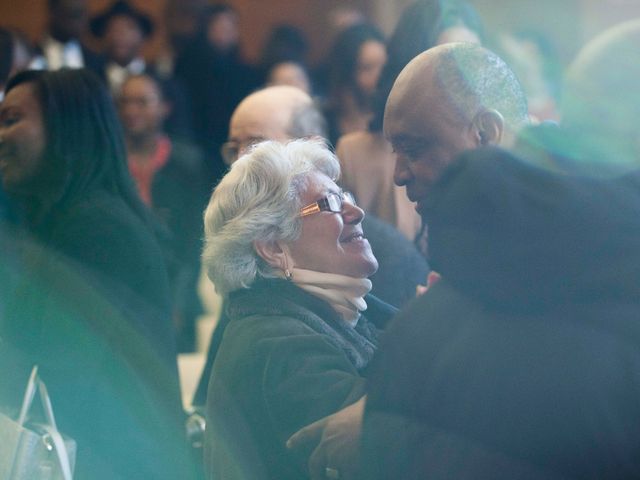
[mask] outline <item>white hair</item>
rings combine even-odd
[[[223,295],[241,288],[248,288],[259,277],[275,277],[275,271],[256,252],[253,244],[255,240],[293,242],[301,235],[301,220],[298,214],[301,207],[301,194],[307,184],[306,180],[314,171],[324,174],[333,180],[337,179],[340,173],[339,161],[321,140],[295,140],[285,144],[273,141],[259,143],[234,163],[215,189],[205,212],[205,245],[203,253],[203,264],[217,291]]]

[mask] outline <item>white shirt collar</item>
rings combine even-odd
[[[56,70],[63,67],[76,68],[80,68],[84,67],[84,60],[80,43],[74,39],[64,43],[58,41],[49,36],[44,41],[42,45],[43,55],[45,63],[45,68],[52,70]]]
[[[114,62],[109,62],[106,68],[106,74],[109,85],[113,93],[117,93],[126,79],[130,75],[135,75],[143,73],[146,67],[146,64],[143,58],[138,57],[134,59],[127,65],[123,67]]]

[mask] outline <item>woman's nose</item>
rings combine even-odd
[[[356,205],[344,202],[342,214],[345,223],[350,224],[359,224],[364,219],[365,213],[363,209]]]

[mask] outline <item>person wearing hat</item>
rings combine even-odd
[[[143,73],[148,68],[142,55],[142,48],[145,42],[151,35],[154,29],[153,23],[149,16],[137,9],[126,1],[118,0],[102,13],[92,19],[90,23],[91,33],[102,41],[106,60],[104,74],[110,87],[113,92],[118,92],[128,75]]]

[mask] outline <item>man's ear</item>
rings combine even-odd
[[[274,241],[254,240],[253,245],[256,252],[266,263],[273,267],[284,271],[292,267],[290,264],[287,248],[278,241]]]
[[[504,118],[496,109],[487,109],[480,112],[475,116],[472,122],[472,125],[477,146],[496,145],[500,145],[502,141],[504,133]]]

